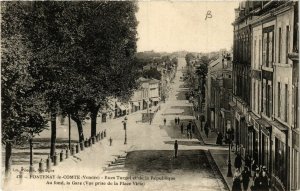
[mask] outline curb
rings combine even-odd
[[[230,191],[230,185],[229,187],[228,183],[223,175],[220,170],[215,161],[215,160],[212,155],[210,151],[211,150],[208,150],[206,155],[207,155],[208,160],[211,161],[210,163],[216,177],[221,179],[221,181],[225,187],[224,189]]]

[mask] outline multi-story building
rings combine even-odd
[[[292,190],[299,189],[299,139],[299,128],[297,123],[298,115],[293,113],[298,112],[299,106],[297,95],[298,89],[298,75],[296,71],[298,66],[298,25],[298,1],[245,1],[240,3],[240,7],[236,11],[236,18],[233,24],[234,28],[233,92],[232,112],[235,116],[232,121],[235,132],[235,140],[238,150],[244,155],[249,154],[257,166],[266,166],[269,172],[273,189],[282,190]]]
[[[230,112],[229,103],[231,99],[232,85],[232,68],[231,57],[229,53],[221,51],[219,57],[217,60],[211,62],[208,67],[207,82],[208,86],[207,93],[207,98],[206,102],[207,104],[206,109],[207,107],[206,115],[211,128],[215,131],[220,132],[225,135],[226,131],[226,128],[229,123],[231,123],[230,120],[231,113]]]
[[[160,87],[160,81],[155,79],[151,79],[140,77],[142,78],[139,78],[140,87],[135,91],[133,96],[131,99],[130,104],[133,112],[143,109],[147,109],[153,105],[157,105],[160,100],[160,91],[159,93]]]

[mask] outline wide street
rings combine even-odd
[[[178,58],[178,68],[168,100],[164,103],[161,103],[161,108],[156,114],[153,119],[152,124],[139,122],[141,118],[141,112],[134,113],[128,116],[127,133],[127,144],[124,146],[124,132],[121,121],[124,119],[118,119],[112,120],[105,124],[107,131],[107,137],[99,142],[52,168],[55,171],[51,173],[41,173],[47,175],[51,174],[60,175],[83,175],[99,177],[106,185],[88,187],[91,189],[112,190],[111,185],[108,185],[108,181],[119,183],[113,187],[113,190],[122,190],[126,191],[137,190],[200,190],[226,190],[226,187],[207,149],[225,149],[220,147],[204,145],[198,132],[195,133],[193,139],[188,139],[185,131],[181,135],[180,126],[175,125],[174,117],[179,117],[185,128],[189,120],[194,120],[192,105],[185,98],[185,93],[188,89],[180,78],[183,74],[186,63],[184,58]],[[72,188],[72,190],[82,190],[83,185],[46,185],[47,178],[43,181],[40,180],[33,184],[35,179],[29,179],[29,175],[25,173],[22,184],[15,185],[11,184],[12,188],[18,187],[25,184],[31,185],[32,189],[39,188],[38,183],[46,189]],[[178,158],[174,158],[174,140],[178,140],[179,147]],[[139,177],[140,180],[136,179],[139,185],[133,185],[133,177]],[[131,179],[121,181],[118,177],[131,177]],[[113,138],[112,146],[109,146],[108,138]],[[167,121],[166,125],[162,122],[165,117]],[[14,172],[13,177],[19,173]],[[82,178],[76,181],[83,181]],[[19,180],[15,180],[14,182],[19,182]],[[37,171],[35,174],[40,175]],[[70,178],[70,182],[74,181]]]

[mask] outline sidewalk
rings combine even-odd
[[[198,121],[196,116],[201,116],[202,113],[198,111],[194,111],[195,116],[196,120],[195,121],[198,131],[199,132],[202,139],[205,145],[216,145],[217,134],[215,132],[211,131],[210,130],[207,138],[204,131],[204,127],[205,123],[203,121],[202,128],[202,132],[201,129],[201,123],[199,119]]]
[[[234,162],[236,156],[233,150],[231,150],[230,157],[231,161],[231,165],[232,177],[227,177],[228,169],[228,160],[229,156],[228,149],[228,145],[226,145],[220,146],[216,144],[217,134],[216,132],[210,131],[208,137],[206,137],[204,130],[204,123],[205,125],[204,121],[202,125],[202,130],[201,132],[201,127],[200,120],[195,120],[196,125],[199,133],[201,137],[200,137],[205,145],[215,145],[217,149],[210,149],[208,150],[218,169],[223,178],[230,190],[231,190],[233,182],[233,175],[235,171]],[[201,116],[202,113],[198,111],[194,111],[195,118],[197,119],[196,115],[197,116]],[[250,186],[253,184],[252,177],[250,179],[249,186],[248,190],[250,191]],[[227,149],[225,150],[218,149],[217,147],[222,148],[227,147]],[[243,171],[244,165],[244,160],[241,168]]]

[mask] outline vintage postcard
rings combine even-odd
[[[2,155],[1,189],[5,191],[75,190],[128,191],[217,191],[221,190],[246,191],[300,191],[299,98],[299,44],[298,1],[249,1],[215,1],[211,0],[187,1],[1,1],[1,125]]]

